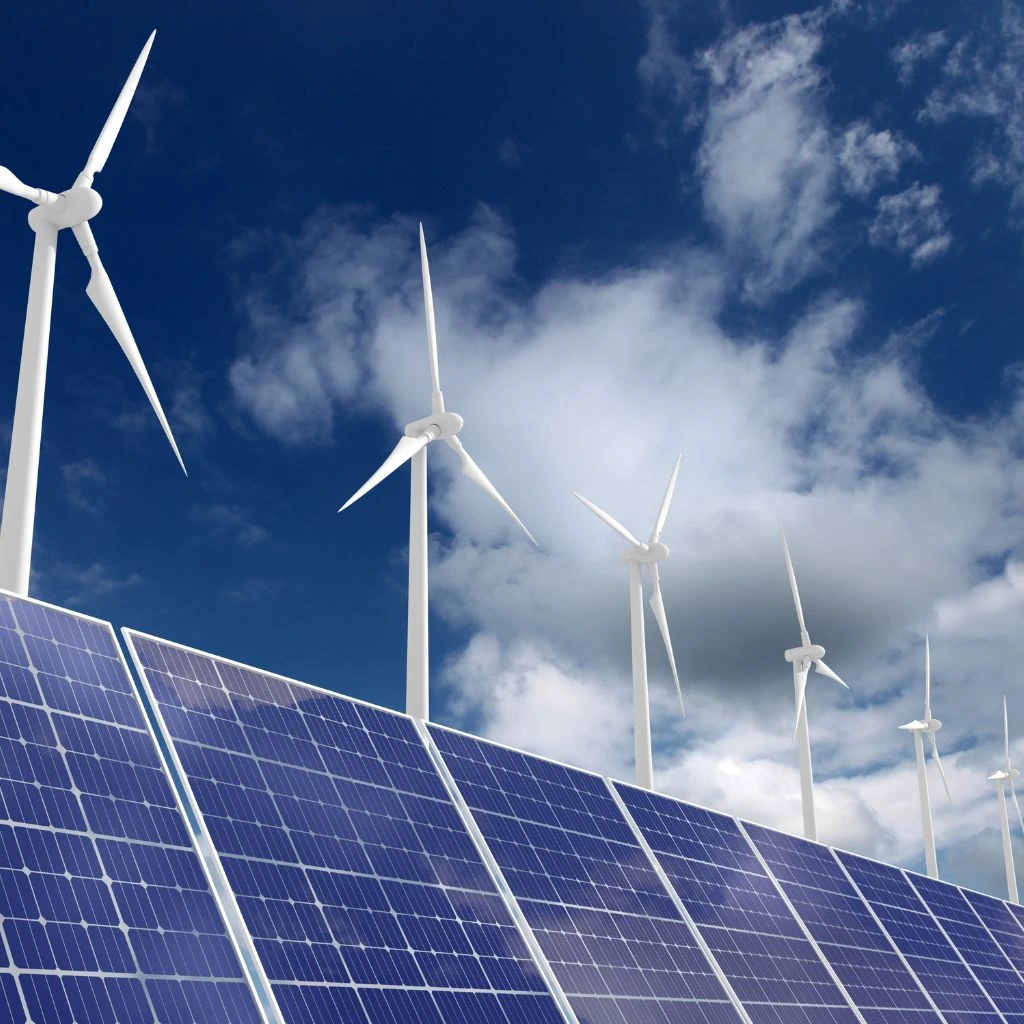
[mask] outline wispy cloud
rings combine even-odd
[[[269,534],[265,528],[252,521],[251,512],[238,506],[217,503],[209,505],[197,506],[190,509],[189,515],[192,520],[209,528],[211,535],[218,537],[228,537],[243,547],[252,547],[262,543],[268,538]]]
[[[147,153],[152,156],[160,153],[167,138],[173,134],[190,115],[190,103],[187,95],[181,87],[167,79],[148,81],[144,79],[139,85],[128,113],[129,120],[139,123],[144,130]]]
[[[920,267],[933,261],[947,251],[953,241],[948,229],[948,217],[941,200],[941,188],[938,184],[923,185],[916,182],[901,193],[881,197],[878,203],[876,216],[869,230],[869,239],[873,245],[891,248],[898,252],[909,254],[913,267]]]
[[[68,501],[73,505],[91,513],[97,513],[101,507],[101,502],[96,490],[106,483],[107,477],[94,460],[88,458],[61,465],[61,474],[65,483]]]
[[[919,32],[903,43],[890,50],[890,58],[896,68],[900,82],[906,85],[913,79],[919,65],[935,57],[947,44],[947,35],[945,31],[940,30],[927,33]]]
[[[915,145],[890,130],[872,131],[867,121],[859,120],[853,124],[843,133],[838,155],[844,185],[850,193],[862,197],[867,195],[883,184],[895,180],[904,162],[921,157]]]

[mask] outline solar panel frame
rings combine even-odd
[[[1013,905],[1006,901],[991,895],[960,887],[966,899],[1006,957],[1024,981],[1024,924],[1013,911]]]
[[[727,979],[697,930],[691,926],[689,918],[670,885],[666,885],[661,865],[644,847],[641,836],[636,835],[635,824],[628,815],[624,815],[610,779],[598,773],[506,744],[480,737],[452,727],[432,722],[425,724],[432,740],[435,732],[461,738],[516,757],[522,757],[594,780],[601,784],[614,805],[616,820],[626,827],[658,881],[661,892],[672,905],[694,946],[707,963],[712,975],[726,997],[713,1005],[727,1008],[744,1022],[750,1022],[749,1015],[735,994]],[[452,769],[452,777],[475,820],[478,813]],[[530,898],[518,895],[513,888],[513,897],[519,904],[525,899],[527,903],[545,902],[543,897]],[[569,999],[584,999],[580,994],[571,992],[563,986]],[[700,1001],[694,999],[693,1003],[679,1002],[680,1006],[701,1006]],[[485,843],[490,844],[482,825],[478,823]],[[439,748],[440,755],[447,765],[447,754]],[[586,1017],[587,1021],[606,1018]],[[553,963],[551,969],[557,973],[558,969]],[[609,1000],[617,998],[612,994]]]
[[[200,804],[188,779],[188,774],[177,755],[173,733],[168,729],[150,681],[133,642],[135,637],[154,644],[166,646],[186,655],[208,660],[216,665],[222,665],[291,687],[295,687],[332,700],[355,705],[375,714],[384,714],[410,723],[416,738],[446,794],[452,809],[464,826],[461,810],[442,773],[437,770],[430,746],[424,742],[419,722],[411,717],[335,691],[251,666],[247,664],[128,628],[123,628],[122,632],[137,668],[140,679],[160,724],[160,728],[165,731],[167,745],[174,755],[177,767],[186,786],[192,805],[191,810],[207,835],[209,831]],[[499,881],[490,870],[486,857],[481,853],[477,840],[467,827],[466,832],[493,886],[493,894],[501,900],[532,963],[546,987],[545,991],[560,1016],[565,1019],[565,1010],[558,998],[558,993],[551,988],[542,963],[536,960],[532,944],[527,941],[521,930],[517,915],[509,905],[510,893],[505,894]],[[410,1019],[419,1019],[420,1012],[435,1012],[431,1008],[416,1004],[416,998],[426,990],[428,997],[432,992],[442,999],[450,992],[442,988],[410,988],[406,993],[402,989],[382,987],[379,992],[392,994],[396,1000],[403,995],[407,996]],[[373,999],[373,987],[359,987],[359,997],[365,1000],[368,992]],[[239,917],[247,934],[252,935],[244,913],[239,907]],[[387,1013],[395,1012],[393,1005],[381,1003],[381,1009]],[[217,860],[223,871],[223,864],[221,852],[214,847]],[[272,992],[274,984],[283,984],[270,979],[269,975],[265,974]],[[502,991],[494,987],[490,994],[501,995]],[[567,1024],[580,1024],[571,1015]],[[285,1024],[288,1019],[282,1010],[281,1023]],[[447,884],[441,888],[453,890],[458,887]],[[347,990],[354,993],[358,986],[350,985]],[[459,1007],[452,1007],[452,1013],[461,1012]],[[480,1006],[480,1012],[486,1013],[488,1007]],[[542,993],[538,991],[531,994],[539,998]],[[262,960],[256,950],[255,955],[262,965]],[[362,1010],[368,1017],[370,1010]],[[452,1020],[463,1018],[454,1016]]]
[[[32,830],[55,836],[82,837],[88,845],[79,849],[83,864],[89,850],[109,891],[109,901],[137,971],[93,971],[62,968],[17,968],[5,926],[0,928],[0,942],[8,964],[0,970],[0,1004],[13,1011],[11,988],[17,989],[17,1002],[26,1019],[41,1024],[51,1016],[35,1016],[21,978],[29,978],[33,984],[32,1000],[38,1004],[38,1013],[59,1015],[64,1012],[45,983],[52,974],[62,985],[65,1006],[80,1020],[87,1020],[85,1014],[135,1012],[129,1009],[130,986],[124,985],[113,1000],[111,992],[88,984],[92,980],[138,981],[150,1020],[166,1019],[161,1014],[174,1012],[172,1003],[190,1012],[188,998],[201,998],[201,982],[233,985],[233,994],[246,993],[243,1001],[252,1011],[254,1019],[269,1023],[255,991],[240,947],[225,916],[217,891],[208,877],[202,853],[196,846],[180,796],[164,766],[160,749],[152,732],[152,724],[111,622],[30,597],[0,589],[0,623],[4,628],[0,646],[6,643],[8,631],[20,637],[28,668],[24,670],[33,677],[40,700],[31,700],[31,693],[11,697],[5,685],[0,704],[37,709],[45,715],[56,740],[55,750],[63,762],[74,800],[91,796],[93,801],[126,799],[112,794],[104,796],[95,778],[96,789],[80,789],[77,783],[86,781],[80,773],[90,756],[74,747],[64,747],[62,732],[54,724],[55,716],[80,723],[87,732],[89,724],[132,732],[157,749],[154,765],[136,764],[131,758],[140,752],[126,749],[126,768],[154,768],[165,784],[166,793],[146,792],[142,806],[169,810],[181,823],[181,843],[174,844],[131,834],[126,826],[120,836],[112,830],[96,831],[95,810],[87,812],[83,800],[80,814],[84,827],[45,826],[13,817],[5,820],[4,828]],[[157,916],[155,903],[146,904],[147,886],[182,893],[195,892],[201,901],[207,895],[237,968],[237,977],[218,979],[143,970],[142,958],[146,951],[141,939],[145,931],[174,936],[175,929],[160,930],[169,919]],[[197,882],[201,877],[208,891],[183,887],[184,876],[179,876],[174,886],[145,881],[156,864],[142,864],[135,859],[143,848],[185,854],[186,860],[198,862]],[[99,666],[98,658],[109,660],[109,671],[119,677],[125,689],[105,685],[112,680],[101,675],[99,684],[93,682],[83,661]],[[51,633],[24,627],[24,606],[38,610]],[[109,652],[90,647],[83,623],[95,628],[109,640]],[[28,639],[55,646],[48,665],[39,664],[44,647],[28,643]],[[4,669],[19,669],[15,652],[4,649]],[[65,860],[69,897],[75,900],[72,879],[80,877]],[[69,624],[75,623],[86,642],[85,646],[73,644]],[[150,796],[170,797],[170,804],[148,803]],[[55,838],[52,854],[55,858],[62,853]],[[15,629],[2,621],[9,610]],[[148,954],[154,956],[151,967],[160,961],[155,949]],[[82,925],[86,924],[85,912],[96,908],[83,906]],[[149,914],[157,924],[140,923]],[[18,919],[15,915],[1,918],[6,924]],[[37,871],[57,880],[61,874]],[[181,991],[175,991],[169,983],[178,980]],[[27,863],[22,869],[28,879],[32,874]],[[72,755],[77,759],[74,770],[67,758]],[[101,763],[98,749],[93,752],[98,767]],[[143,1005],[132,998],[132,1006],[138,1009]],[[17,673],[7,673],[12,685]],[[171,869],[174,858],[168,858],[166,866]],[[55,622],[62,621],[60,636]],[[179,868],[185,871],[185,860],[180,861]],[[113,885],[121,886],[115,897]],[[5,898],[10,897],[9,879]],[[22,748],[29,746],[22,736]],[[140,881],[128,877],[137,873]],[[136,884],[144,893],[135,893]],[[124,862],[113,863],[123,855]],[[126,862],[130,850],[132,863]],[[168,957],[175,958],[167,946]],[[43,784],[36,778],[37,789]]]
[[[790,919],[795,923],[809,945],[820,966],[831,979],[845,1005],[841,1002],[835,1004],[835,1009],[848,1009],[861,1024],[867,1024],[866,1020],[791,901],[755,845],[745,831],[742,822],[737,818],[676,797],[645,790],[634,785],[616,782],[610,787],[614,790],[631,790],[642,796],[649,792],[655,798],[695,810],[701,814],[714,816],[732,824],[737,829],[735,836],[756,861],[761,873],[775,890]],[[703,936],[699,925],[689,912],[672,879],[672,874],[665,868],[659,852],[648,841],[641,825],[636,820],[631,810],[618,795],[624,812],[651,850],[652,856],[658,860],[672,893],[676,896],[697,933]],[[714,930],[728,935],[739,930],[762,939],[769,935],[712,923]],[[801,1007],[809,1011],[832,1008],[832,1004],[822,1003],[784,1004]],[[750,1006],[779,1006],[779,1001],[763,1000],[758,1002],[751,1002]],[[714,948],[707,944],[710,958],[716,963]],[[740,872],[758,876],[746,868],[734,868]],[[667,851],[666,856],[684,860],[689,860]],[[715,864],[710,859],[702,863]],[[749,981],[758,981],[751,976]],[[737,994],[739,1001],[743,1003],[742,998]]]
[[[959,963],[973,981],[975,986],[990,1007],[990,1011],[979,1010],[976,1015],[971,1011],[955,1007],[943,1007],[936,998],[937,993],[929,988],[928,979],[914,966],[914,962],[927,960],[936,963],[945,962],[940,957],[917,953],[908,954],[897,936],[893,934],[888,923],[879,915],[883,928],[905,957],[930,994],[940,1013],[949,1024],[974,1023],[982,1013],[985,1020],[1005,1020],[1005,1018],[958,949],[949,939],[940,923],[910,881],[905,870],[870,857],[832,848],[832,854],[866,904],[875,910],[873,901],[867,897],[845,861],[861,861],[874,868],[880,868],[887,872],[894,872],[909,888],[912,905],[909,909],[924,916],[938,931],[955,956],[956,960],[946,962]],[[900,906],[895,902],[884,904],[887,908],[898,910]]]
[[[945,1019],[926,988],[886,929],[870,903],[864,899],[841,863],[836,858],[834,849],[823,843],[757,823],[736,819],[753,846],[761,853],[755,837],[748,831],[748,827],[771,833],[791,842],[804,843],[821,852],[829,864],[833,865],[849,892],[849,898],[868,915],[892,954],[902,965],[907,975],[927,1004],[933,1017],[940,1021]],[[898,1012],[896,1013],[927,1014],[928,1010],[919,1011],[914,1008],[884,1007],[870,1007],[860,1005],[851,990],[847,989],[852,1000],[867,1014]],[[842,950],[861,949],[871,949],[871,946],[860,947],[823,939],[816,940],[825,959],[831,964],[827,949],[834,946]],[[767,868],[784,890],[788,884],[810,889],[806,883],[797,879],[790,880],[780,877],[772,863],[762,854]],[[805,916],[793,902],[797,915],[810,930]],[[847,892],[839,890],[832,890],[846,899]],[[818,889],[825,892],[824,887],[819,884]]]

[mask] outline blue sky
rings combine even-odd
[[[431,253],[444,395],[467,420],[461,439],[542,544],[532,551],[441,450],[431,449],[432,649],[435,718],[621,777],[630,777],[629,658],[624,577],[615,540],[569,496],[577,488],[636,531],[646,530],[677,451],[684,456],[662,578],[691,716],[675,720],[666,664],[648,622],[659,786],[684,797],[787,829],[800,827],[786,648],[797,641],[777,531],[785,523],[812,633],[854,689],[840,695],[813,679],[809,698],[823,839],[887,860],[921,863],[910,742],[894,727],[920,713],[923,632],[931,631],[936,711],[956,805],[935,818],[945,876],[996,892],[1002,883],[994,796],[983,779],[998,757],[999,698],[1005,689],[1024,738],[1021,655],[1024,409],[1019,356],[1024,178],[1024,20],[1013,4],[877,0],[702,4],[522,3],[507,12],[472,4],[249,5],[243,21],[228,4],[74,7],[8,13],[0,50],[5,107],[2,161],[28,183],[58,191],[72,183],[148,31],[159,32],[134,108],[97,187],[106,201],[93,230],[190,469],[184,480],[116,346],[85,297],[86,264],[66,237],[59,248],[32,593],[124,624],[396,708],[404,702],[406,470],[340,516],[335,511],[390,451],[404,424],[430,409],[415,224],[424,221]],[[21,200],[0,196],[0,419],[11,422],[31,246]]]

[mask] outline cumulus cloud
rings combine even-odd
[[[901,193],[883,196],[878,203],[876,216],[869,230],[869,240],[873,245],[891,248],[898,252],[909,254],[913,267],[919,267],[933,261],[947,251],[952,242],[952,236],[948,230],[948,217],[941,200],[941,188],[938,184],[924,185],[917,182]]]
[[[838,157],[845,187],[852,194],[863,197],[873,191],[881,184],[895,179],[903,163],[920,156],[916,146],[889,130],[871,131],[868,121],[860,120],[851,125],[843,134]]]

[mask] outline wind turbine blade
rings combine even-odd
[[[1007,699],[1004,693],[1003,699],[1004,719],[1004,752],[1007,772],[1010,771],[1009,738],[1008,733],[1008,720]]]
[[[1011,796],[1018,815],[1018,819],[1021,825],[1022,831],[1024,831],[1024,813],[1023,815],[1021,809],[1015,790],[1013,777],[1011,774],[1009,778]]]
[[[462,473],[485,491],[507,514],[522,530],[535,546],[539,546],[533,536],[468,453],[456,435],[446,439],[448,444],[457,454],[460,460]]]
[[[88,221],[72,228],[76,238],[90,265],[92,271],[86,292],[119,344],[136,375],[183,471],[187,474],[181,455],[134,338],[108,276],[100,260],[96,243],[88,223]]]
[[[0,190],[20,197],[33,202],[39,202],[41,190],[28,186],[15,176],[8,168],[0,166]]]
[[[156,34],[155,29],[149,37],[118,97],[99,135],[81,175],[88,178],[90,184],[93,176],[102,171],[122,126],[145,66]]]
[[[673,650],[663,598],[660,585],[660,574],[656,563],[652,563],[648,566],[652,585],[652,592],[649,603],[659,628],[668,657],[683,717],[685,717],[685,708],[682,691]]]
[[[822,674],[848,689],[848,685],[842,680],[840,676],[836,673],[821,660],[813,662],[815,669],[818,673]]]
[[[782,531],[782,539],[784,547],[784,553],[789,581],[802,637],[806,637],[807,633],[794,570],[787,542],[785,536],[784,531]]]
[[[681,461],[681,453],[677,458],[668,484],[664,494],[650,542],[653,543],[658,541],[664,528],[674,492]]]
[[[929,638],[926,633],[925,643],[925,720],[931,719],[930,692],[930,653]]]
[[[948,802],[952,805],[952,799],[951,794],[941,761],[938,750],[937,742],[934,733],[929,732],[929,737],[932,757],[938,768],[944,787],[947,797]]]
[[[338,511],[342,512],[355,502],[397,469],[430,442],[431,436],[425,433],[417,437],[402,436],[391,453],[378,469],[348,500]]]
[[[422,223],[420,223],[419,230],[421,265],[429,357],[432,386],[432,392],[434,396],[440,396],[439,372],[437,346],[436,327],[429,266],[424,233]]]
[[[805,705],[806,687],[808,670],[807,668],[798,669],[797,681],[798,691],[796,707],[796,720],[792,742],[794,746],[796,743],[799,730],[801,717],[805,712]]]
[[[643,544],[615,519],[577,492],[573,491],[573,494],[600,519],[628,542],[636,547],[643,548]]]

